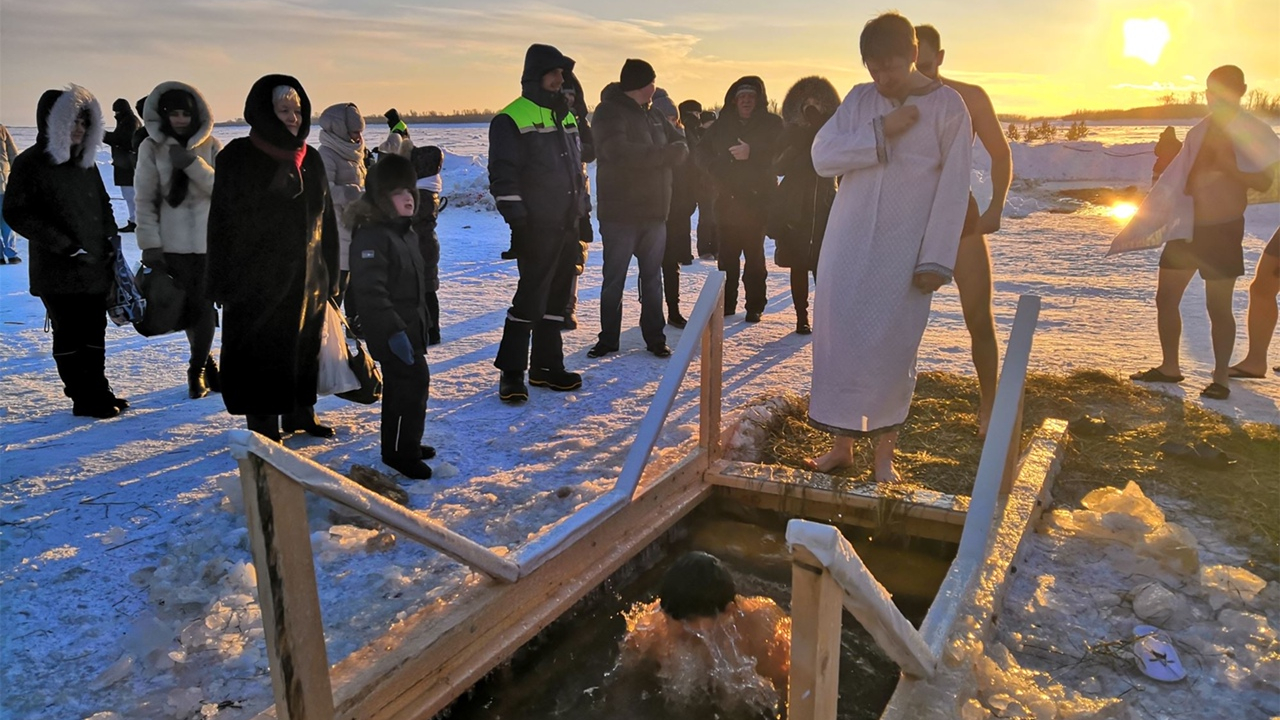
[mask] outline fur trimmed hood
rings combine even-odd
[[[166,92],[177,90],[190,94],[194,100],[198,124],[185,145],[189,148],[195,148],[211,136],[213,128],[213,118],[207,102],[200,92],[192,86],[178,81],[165,81],[156,86],[145,100],[143,111],[143,121],[149,137],[160,145],[173,144],[179,142],[164,132],[164,121],[160,113],[161,98]]]
[[[80,113],[88,112],[89,123],[76,160],[79,167],[90,168],[95,165],[97,152],[102,144],[105,133],[103,113],[97,100],[87,89],[71,83],[65,90],[48,90],[41,96],[37,108],[38,143],[57,166],[72,160],[72,150],[70,136],[75,120]]]
[[[788,90],[781,108],[782,117],[788,125],[799,125],[803,121],[802,109],[807,102],[814,101],[822,116],[828,118],[834,115],[840,104],[841,99],[834,85],[828,79],[818,76],[809,76],[799,80]]]

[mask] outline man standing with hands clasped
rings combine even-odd
[[[577,122],[562,91],[566,73],[572,72],[575,62],[550,45],[533,44],[527,49],[521,83],[523,93],[492,120],[489,132],[489,186],[499,211],[511,229],[512,249],[517,258],[519,277],[517,289],[507,315],[495,365],[501,371],[499,398],[513,404],[529,399],[523,373],[529,369],[529,384],[563,392],[581,387],[581,375],[565,370],[561,331],[579,254],[579,222],[590,209]]]
[[[783,129],[783,119],[767,110],[768,100],[763,81],[757,76],[746,76],[734,82],[726,92],[722,114],[707,131],[695,150],[695,159],[710,175],[718,191],[715,209],[719,245],[718,266],[726,275],[724,314],[730,316],[736,313],[740,271],[745,286],[747,322],[760,322],[767,300],[764,243],[768,206],[778,183],[772,167],[775,146]],[[745,256],[745,272],[740,264],[740,256]]]
[[[666,243],[666,220],[671,204],[672,168],[684,162],[689,152],[682,136],[650,102],[655,94],[655,71],[647,61],[629,58],[622,68],[619,82],[607,85],[595,113],[593,131],[599,163],[597,178],[598,212],[604,253],[603,284],[601,295],[601,330],[597,344],[588,352],[588,357],[599,357],[619,350],[623,293],[631,257],[636,256],[640,270],[641,328],[648,351],[661,358],[672,355],[665,341],[661,269]]]

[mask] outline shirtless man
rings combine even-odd
[[[1277,229],[1265,247],[1256,267],[1254,279],[1250,286],[1247,322],[1248,350],[1245,358],[1230,368],[1231,378],[1244,379],[1262,379],[1266,374],[1268,348],[1277,324],[1277,310],[1276,299],[1280,292],[1280,229]],[[1280,365],[1272,369],[1280,375]]]
[[[954,277],[961,302],[965,323],[971,337],[971,350],[980,388],[979,437],[985,437],[995,397],[999,358],[992,304],[993,287],[990,254],[985,236],[1000,229],[1003,208],[1012,177],[1012,161],[1010,148],[989,97],[981,87],[942,77],[939,72],[945,53],[941,46],[939,32],[929,24],[915,27],[919,48],[917,68],[922,74],[940,81],[960,94],[970,114],[973,131],[991,157],[992,199],[986,211],[981,213],[971,193],[954,270]]]
[[[1236,66],[1223,66],[1214,70],[1207,79],[1206,101],[1210,109],[1209,127],[1191,167],[1185,190],[1192,200],[1194,223],[1191,241],[1168,241],[1160,257],[1156,298],[1158,331],[1162,350],[1162,363],[1158,367],[1130,376],[1133,380],[1176,383],[1183,379],[1179,361],[1179,346],[1182,326],[1179,308],[1183,293],[1198,270],[1205,283],[1205,301],[1209,317],[1215,363],[1212,382],[1200,394],[1209,399],[1229,398],[1230,359],[1237,329],[1231,305],[1236,281],[1244,272],[1242,245],[1248,189],[1264,191],[1270,186],[1270,172],[1243,172],[1238,166],[1235,146],[1226,129],[1241,111],[1240,101],[1247,89],[1242,71]]]

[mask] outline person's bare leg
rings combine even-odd
[[[1158,272],[1158,283],[1156,296],[1157,318],[1157,325],[1162,354],[1162,363],[1157,369],[1166,375],[1173,377],[1181,377],[1179,349],[1182,326],[1179,306],[1186,288],[1194,275],[1195,270],[1179,270],[1160,268]]]
[[[1212,381],[1229,388],[1230,359],[1233,350],[1236,332],[1236,325],[1232,309],[1232,297],[1234,292],[1235,278],[1223,279],[1205,280],[1205,300],[1210,322],[1212,343],[1215,362]]]
[[[954,274],[966,325],[971,338],[971,350],[980,390],[980,401],[978,411],[979,437],[985,437],[994,401],[997,383],[999,354],[992,304],[993,289],[990,255],[985,237],[979,234],[961,238]]]
[[[808,461],[809,467],[820,472],[828,472],[850,466],[854,461],[854,437],[836,435],[834,439],[832,451]]]
[[[898,431],[894,430],[880,435],[876,438],[874,450],[875,480],[879,483],[888,483],[897,482],[901,479],[895,469],[893,464],[896,447],[896,441],[898,437]]]
[[[1280,291],[1280,258],[1264,254],[1259,259],[1255,276],[1250,286],[1247,320],[1248,350],[1245,358],[1231,368],[1248,375],[1261,377],[1266,374],[1268,348],[1277,324],[1278,313],[1276,299]]]

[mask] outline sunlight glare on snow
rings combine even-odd
[[[1137,211],[1137,207],[1134,203],[1123,202],[1118,203],[1111,207],[1110,212],[1111,217],[1118,220],[1126,221],[1133,217]]]

